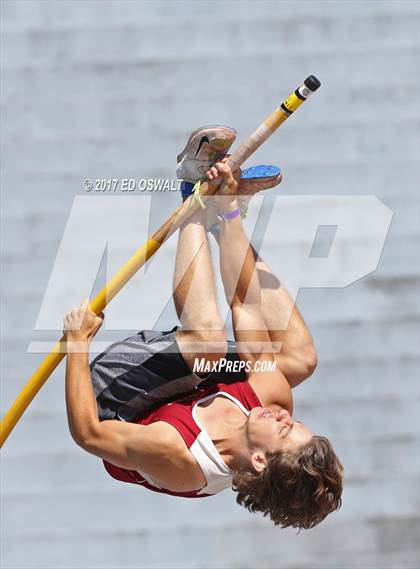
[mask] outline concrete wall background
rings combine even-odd
[[[239,141],[309,72],[319,76],[324,86],[275,139],[260,150],[255,161],[280,162],[286,173],[282,194],[374,194],[395,212],[390,232],[377,272],[344,289],[309,289],[301,292],[298,302],[317,341],[320,365],[313,379],[296,392],[296,412],[310,424],[332,438],[347,470],[343,509],[311,532],[281,531],[235,505],[232,492],[199,502],[171,499],[118,484],[105,474],[99,461],[76,448],[67,431],[63,393],[63,366],[58,369],[31,406],[5,446],[2,458],[2,567],[36,568],[151,567],[413,568],[418,566],[418,286],[418,101],[418,4],[414,2],[136,2],[2,1],[2,304],[2,404],[4,413],[43,356],[26,353],[30,340],[57,338],[57,332],[34,332],[34,326],[71,206],[85,178],[173,177],[175,157],[189,132],[201,124],[219,122],[237,127]],[[152,226],[156,226],[177,203],[177,195],[153,196]],[[150,284],[154,303],[166,294],[155,274]],[[280,276],[273,242],[266,252]],[[161,261],[170,274],[172,244]],[[148,314],[144,297],[139,298],[139,318]],[[74,275],[68,272],[69,289]]]

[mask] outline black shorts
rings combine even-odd
[[[200,390],[220,382],[228,383],[247,379],[244,372],[211,372],[204,378],[192,372],[186,363],[180,351],[176,338],[176,327],[169,331],[142,330],[135,335],[113,344],[95,358],[90,365],[93,385],[96,396],[100,420],[115,419],[130,421],[147,414],[164,403],[188,397]],[[226,359],[234,361],[239,359],[234,342],[229,340]]]

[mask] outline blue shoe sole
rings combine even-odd
[[[242,171],[241,179],[252,179],[257,180],[267,178],[272,178],[278,176],[281,172],[280,167],[272,165],[255,165],[257,166],[249,167]],[[191,195],[194,185],[192,182],[182,181],[180,188],[183,200]]]
[[[255,165],[257,166],[250,167],[243,170],[242,173],[241,179],[255,179],[270,178],[275,177],[279,175],[281,171],[280,167],[272,165]]]

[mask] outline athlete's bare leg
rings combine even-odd
[[[177,333],[177,341],[187,364],[192,370],[195,358],[205,358],[208,362],[216,361],[225,355],[227,347],[226,335],[223,321],[218,310],[214,276],[205,226],[205,211],[199,211],[180,228],[178,242],[173,283],[173,295],[175,305],[182,327]]]

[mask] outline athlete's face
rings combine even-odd
[[[296,450],[309,442],[314,435],[304,424],[298,421],[294,421],[288,411],[284,409],[280,411],[274,412],[267,408],[258,407],[251,409],[246,425],[246,430],[248,442],[251,449],[258,449],[264,452],[285,451],[291,451]]]

